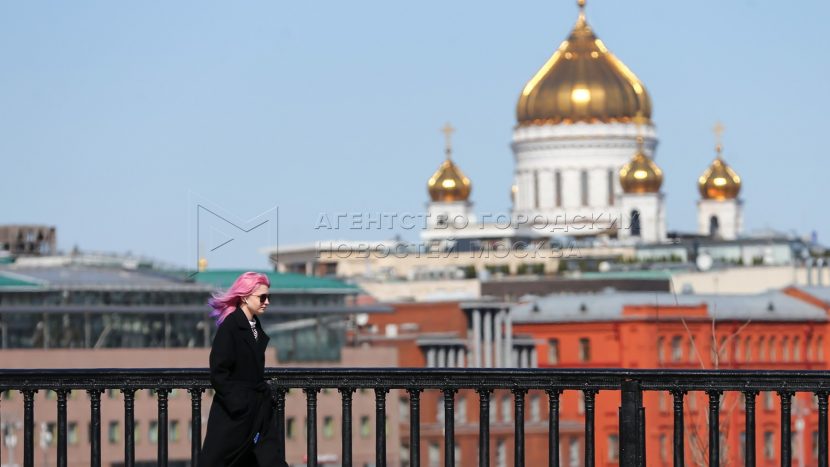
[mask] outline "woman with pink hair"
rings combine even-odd
[[[269,338],[265,333],[258,317],[265,312],[270,302],[269,293],[270,281],[266,275],[253,272],[246,272],[238,277],[228,291],[213,296],[208,303],[213,309],[211,316],[215,317],[218,327],[210,353],[210,380],[215,393],[209,414],[207,432],[199,459],[199,466],[212,467],[286,466],[285,459],[278,459],[276,419],[268,386],[264,377],[264,354]]]

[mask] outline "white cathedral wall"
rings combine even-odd
[[[549,224],[555,223],[569,233],[579,235],[596,235],[613,225],[612,218],[618,215],[619,207],[614,204],[618,196],[622,194],[618,179],[619,169],[630,160],[637,148],[636,138],[638,131],[636,125],[623,123],[578,123],[519,127],[515,129],[512,145],[516,162],[515,181],[518,190],[513,210],[513,216],[542,219]],[[645,140],[644,149],[648,155],[652,155],[657,144],[656,132],[654,126],[646,126],[641,129]],[[588,176],[587,203],[583,201],[582,183],[583,171]],[[557,205],[557,189],[555,181],[557,171],[561,179],[560,198]],[[609,170],[612,175],[611,181],[614,196],[609,196]],[[580,226],[580,218],[592,226]]]

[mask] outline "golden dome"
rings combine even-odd
[[[640,112],[648,120],[651,116],[651,105],[649,96],[642,82],[618,59],[614,56],[594,34],[586,20],[584,9],[584,0],[579,0],[580,11],[578,19],[570,35],[552,56],[524,87],[517,105],[517,118],[519,125],[584,122],[627,122]]]
[[[463,173],[457,165],[448,157],[441,165],[428,181],[428,190],[432,201],[441,201],[445,202],[462,201],[467,201],[470,195],[472,186],[470,181]]]
[[[738,175],[721,157],[721,148],[718,144],[716,158],[698,179],[698,185],[700,193],[703,199],[726,200],[736,199],[741,189],[741,179]]]
[[[625,193],[657,193],[662,185],[663,177],[662,171],[650,157],[646,156],[642,148],[643,138],[638,136],[638,150],[630,161],[622,167],[619,173],[620,183]]]
[[[442,129],[446,139],[446,159],[428,181],[428,191],[432,201],[451,202],[468,200],[472,189],[471,182],[451,159],[451,146],[450,137],[454,130],[448,122]]]

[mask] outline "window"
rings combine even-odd
[[[69,422],[68,425],[67,440],[68,444],[73,445],[78,444],[78,431],[77,422]]]
[[[667,399],[668,393],[664,391],[660,391],[658,394],[658,403],[660,412],[668,412],[668,408]]]
[[[408,398],[405,396],[401,396],[398,400],[399,417],[403,421],[407,421],[409,418],[409,409]]]
[[[456,424],[463,424],[467,422],[466,397],[460,396],[456,402],[455,419]]]
[[[656,345],[657,347],[657,358],[659,363],[663,363],[665,361],[664,344],[664,339],[661,335],[661,337],[658,337]]]
[[[775,337],[770,337],[769,341],[768,342],[768,349],[769,359],[771,362],[775,362],[777,360],[776,341]]]
[[[368,438],[371,433],[370,421],[369,416],[364,415],[360,417],[360,436],[363,438]]]
[[[179,431],[180,424],[178,420],[171,420],[169,427],[168,438],[170,442],[178,442],[180,435],[180,429]]]
[[[774,399],[773,392],[771,391],[765,391],[764,394],[764,409],[770,411],[774,409]]]
[[[334,436],[334,420],[332,416],[325,416],[323,420],[323,435],[324,439],[332,439]]]
[[[580,467],[581,463],[579,448],[579,439],[575,437],[571,437],[569,440],[568,453],[569,463],[569,467]]]
[[[811,442],[812,452],[812,456],[813,460],[818,458],[819,448],[819,435],[818,431],[812,431]]]
[[[615,178],[615,172],[609,169],[607,172],[607,180],[608,202],[608,206],[613,206],[615,201],[614,184]]]
[[[120,436],[121,432],[120,427],[120,421],[110,421],[108,428],[108,439],[111,444],[117,444],[120,440]]]
[[[107,395],[109,399],[116,399],[118,398],[118,394],[117,389],[111,388],[109,389],[107,389]]]
[[[746,434],[745,430],[740,432],[739,443],[739,450],[738,454],[740,462],[741,461],[745,461],[745,454],[746,438]]]
[[[589,206],[589,198],[588,173],[585,169],[580,172],[581,190],[581,206]]]
[[[500,438],[496,440],[496,467],[507,467],[507,458],[506,445],[504,439]]]
[[[295,418],[293,417],[288,417],[286,420],[286,424],[285,435],[287,439],[293,439],[295,435],[295,428],[296,430],[295,422]]]
[[[619,462],[619,439],[617,434],[612,434],[608,436],[608,462]]]
[[[751,341],[750,337],[745,338],[744,351],[744,361],[747,362],[751,362],[752,360],[752,356]]]
[[[134,425],[134,429],[133,433],[134,441],[135,444],[139,444],[139,443],[141,439],[140,422],[135,420]]]
[[[530,418],[532,422],[537,422],[541,421],[541,406],[540,399],[539,395],[534,394],[530,399]]]
[[[659,438],[659,453],[661,461],[665,463],[668,462],[668,438],[666,434],[661,434]]]
[[[443,397],[439,397],[436,402],[436,421],[443,423],[444,421],[444,402]]]
[[[508,396],[504,396],[502,399],[502,405],[501,409],[502,413],[502,422],[512,422],[512,407],[511,398]]]
[[[578,391],[578,412],[581,416],[585,411],[585,407],[584,392],[580,391]]]
[[[554,174],[555,192],[555,203],[556,207],[562,207],[562,185],[561,172],[557,169]]]
[[[816,359],[821,362],[825,361],[824,360],[824,355],[823,338],[822,336],[818,336],[816,342]]]
[[[640,214],[638,210],[635,209],[630,212],[630,225],[629,227],[631,237],[641,237],[641,231]]]
[[[782,339],[781,343],[782,349],[782,361],[786,362],[790,361],[790,351],[788,337],[784,336]]]
[[[579,353],[580,361],[584,362],[588,362],[590,359],[590,340],[587,338],[579,338]]]
[[[559,363],[559,343],[558,339],[548,339],[548,365],[555,365]]]
[[[149,429],[148,438],[151,443],[156,444],[158,441],[158,422],[154,420],[150,422]]]
[[[454,462],[456,467],[463,465],[462,463],[461,454],[461,450],[459,445],[455,445],[454,448]]]
[[[680,362],[682,359],[682,349],[681,345],[682,339],[680,336],[673,336],[671,342],[671,358],[672,362]]]
[[[688,346],[688,358],[690,363],[696,363],[697,361],[696,349],[695,344],[694,337],[690,337],[689,343]]]
[[[813,361],[814,356],[813,355],[812,336],[808,335],[805,340],[805,347],[806,357],[807,361]]]
[[[799,336],[795,336],[794,338],[793,336],[792,353],[792,357],[793,361],[800,361],[801,359],[800,342]]]
[[[760,336],[758,342],[757,346],[758,352],[758,361],[762,362],[766,361],[766,353],[765,336]]]
[[[428,455],[428,461],[430,467],[440,467],[441,464],[440,447],[438,443],[434,441],[429,442]]]
[[[774,436],[773,432],[767,431],[764,434],[764,457],[770,460],[774,459],[775,452],[774,449]]]
[[[538,171],[533,171],[533,180],[534,200],[533,198],[534,204],[534,208],[539,208],[539,176]]]

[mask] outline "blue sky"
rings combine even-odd
[[[182,265],[192,263],[194,199],[204,199],[243,221],[279,205],[279,242],[286,245],[327,238],[378,239],[391,237],[392,231],[331,231],[314,229],[322,212],[418,212],[427,200],[425,182],[442,160],[443,137],[439,130],[448,119],[457,128],[454,158],[472,180],[476,211],[507,211],[514,164],[509,146],[519,90],[566,36],[577,16],[576,1],[424,2],[365,1],[361,2],[0,2],[0,160],[2,164],[0,223],[42,223],[58,226],[59,247],[137,253]],[[671,2],[652,0],[588,0],[588,18],[601,40],[641,78],[651,94],[660,142],[656,159],[664,170],[669,230],[695,229],[696,178],[714,157],[712,127],[718,119],[726,125],[724,157],[744,179],[745,223],[748,230],[771,228],[808,235],[814,229],[824,244],[830,237],[830,223],[822,204],[830,197],[825,140],[830,106],[830,39],[825,32],[830,3],[821,1],[781,2],[754,0]],[[265,267],[261,239],[239,239],[210,265],[216,266]],[[414,241],[418,232],[403,232]]]

